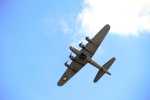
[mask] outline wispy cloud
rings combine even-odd
[[[79,25],[80,25],[82,32],[89,33],[94,33],[98,31],[102,26],[106,24],[110,24],[111,26],[111,33],[123,36],[137,36],[146,32],[150,31],[150,1],[148,0],[84,0],[83,4],[83,8],[79,14],[78,15],[77,20]]]
[[[63,19],[59,21],[60,23],[59,22],[61,30],[61,31],[66,34],[70,32],[71,31],[69,26],[67,22],[68,21],[66,21]]]

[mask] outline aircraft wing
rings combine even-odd
[[[108,24],[104,26],[92,39],[87,43],[85,47],[87,49],[82,49],[82,52],[86,52],[92,57],[96,51],[99,46],[102,42],[107,34],[110,28],[110,27]]]
[[[86,62],[78,62],[81,61],[77,59],[79,59],[77,55],[75,58],[76,61],[72,61],[69,68],[67,68],[67,69],[62,76],[58,82],[58,86],[62,86],[63,85],[71,78],[86,64]]]

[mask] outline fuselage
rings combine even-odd
[[[90,58],[89,54],[87,53],[89,52],[82,52],[82,51],[75,48],[71,46],[70,45],[70,49],[77,57],[78,55],[78,59],[82,62],[88,62],[88,58]],[[72,58],[73,60],[73,57]]]

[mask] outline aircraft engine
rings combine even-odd
[[[79,55],[79,50],[71,46],[69,47],[71,51],[77,55]]]
[[[92,42],[92,40],[88,37],[84,38],[89,42]]]
[[[73,62],[75,59],[71,54],[69,57]]]
[[[79,47],[84,48],[85,48],[85,45],[81,42],[79,45]]]
[[[64,64],[68,69],[70,66],[66,61]]]

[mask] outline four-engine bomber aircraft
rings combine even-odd
[[[85,45],[83,45],[82,42],[78,45],[81,47],[81,50],[79,50],[71,46],[69,47],[72,52],[76,55],[75,57],[71,55],[69,56],[72,61],[70,65],[66,62],[65,65],[67,68],[67,69],[60,79],[57,84],[59,85],[57,86],[61,86],[63,85],[72,77],[85,65],[88,63],[93,65],[94,66],[99,70],[94,80],[94,82],[97,82],[105,73],[109,75],[110,75],[112,74],[108,72],[108,70],[115,60],[115,57],[112,58],[106,63],[102,66],[95,62],[92,58],[92,57],[95,53],[97,49],[103,40],[110,29],[110,25],[106,24],[91,40],[89,37],[84,38],[89,42]]]

